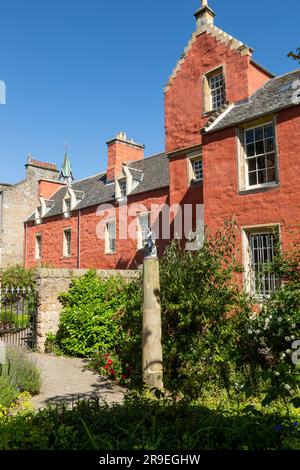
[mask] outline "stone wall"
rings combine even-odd
[[[37,288],[38,302],[37,325],[37,348],[38,352],[43,353],[46,339],[48,333],[56,333],[58,329],[60,315],[62,307],[58,299],[60,293],[68,291],[71,280],[82,276],[88,272],[88,270],[80,269],[50,269],[40,268],[37,273]],[[98,270],[97,275],[104,279],[113,276],[119,275],[128,281],[135,279],[140,275],[140,271],[135,270]]]
[[[1,186],[0,191],[0,267],[4,268],[8,266],[23,263],[24,229],[24,222],[34,211],[37,205],[38,195],[38,181],[43,178],[54,180],[58,178],[58,172],[55,166],[46,163],[33,161],[29,161],[26,165],[26,178],[19,183],[9,186]]]

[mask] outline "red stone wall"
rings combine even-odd
[[[27,235],[26,266],[31,267],[36,265],[45,264],[51,267],[72,268],[78,267],[78,212],[74,212],[73,218],[65,219],[61,216],[46,219],[44,223],[37,226],[32,223],[28,224]],[[105,240],[97,238],[97,231],[100,227],[101,221],[114,216],[113,211],[109,214],[107,213],[97,214],[98,206],[81,210],[80,219],[80,268],[114,269],[125,269],[134,268],[143,262],[143,250],[137,250],[137,240],[124,239],[118,240],[119,236],[117,229],[117,249],[115,254],[105,254]],[[168,202],[168,188],[130,197],[128,207],[129,215],[127,223],[132,224],[133,230],[137,227],[136,222],[137,212],[150,211],[152,204],[162,205]],[[68,258],[63,258],[63,232],[65,228],[72,228],[72,256]],[[35,259],[35,237],[38,233],[42,235],[42,258],[38,263]],[[159,252],[163,251],[170,240],[158,240],[157,244]],[[115,215],[118,229],[119,213],[119,208],[115,207]]]
[[[265,73],[251,64],[249,55],[243,56],[235,50],[231,50],[229,46],[224,45],[205,32],[197,37],[185,60],[165,96],[165,118],[166,140],[166,151],[171,152],[175,150],[201,144],[201,137],[200,130],[207,121],[207,117],[203,115],[203,104],[202,87],[203,75],[221,66],[224,67],[226,83],[226,99],[230,102],[235,102],[246,98],[270,78]]]
[[[254,193],[239,194],[238,183],[236,129],[232,128],[204,136],[203,157],[205,172],[204,192],[205,208],[205,222],[213,231],[223,224],[225,218],[235,217],[239,227],[274,224],[280,224],[282,241],[285,248],[292,241],[293,232],[299,234],[300,224],[300,193],[297,183],[300,179],[299,139],[300,131],[300,105],[279,113],[277,117],[277,131],[279,178],[279,185],[275,188]]]
[[[39,182],[38,191],[38,195],[41,196],[47,200],[51,199],[52,196],[63,186],[65,186],[65,184],[53,181],[54,182],[47,180],[40,180]]]

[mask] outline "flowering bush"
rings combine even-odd
[[[268,386],[267,391],[266,402],[278,397],[288,398],[299,392],[300,374],[300,365],[296,354],[297,342],[300,338],[300,285],[297,258],[286,255],[279,255],[274,264],[283,282],[282,286],[275,292],[263,307],[259,315],[251,314],[246,325],[245,338],[247,358],[261,368],[261,376]]]
[[[101,375],[106,377],[112,380],[121,385],[127,385],[129,381],[129,377],[131,366],[129,365],[124,366],[121,361],[120,356],[113,352],[107,353],[103,351],[99,351],[92,360],[92,367],[98,371]]]

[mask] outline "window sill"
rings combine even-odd
[[[275,184],[271,184],[262,186],[257,186],[252,188],[248,188],[243,190],[239,190],[239,195],[255,194],[257,193],[266,192],[279,188],[279,183],[273,183]]]
[[[116,251],[105,251],[104,254],[107,255],[113,255],[117,253]]]

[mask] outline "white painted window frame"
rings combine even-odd
[[[105,226],[105,246],[104,248],[105,254],[112,254],[116,253],[117,249],[116,245],[117,241],[116,232],[116,219],[110,219],[106,221]],[[115,246],[114,250],[111,249],[110,244],[110,239],[111,241],[110,235],[110,231],[109,226],[111,225],[114,224],[115,242]]]
[[[66,258],[70,258],[72,255],[72,230],[69,226],[68,228],[64,228],[63,233],[63,257]],[[67,233],[70,234],[70,238],[68,241],[67,234]]]
[[[137,249],[140,250],[144,248],[142,233],[142,228],[141,219],[145,217],[148,217],[148,227],[150,230],[151,224],[151,213],[150,211],[146,211],[148,212],[139,213],[137,217]]]
[[[37,261],[41,260],[42,256],[42,234],[38,233],[35,237],[35,260]]]
[[[242,249],[244,272],[244,287],[247,293],[255,298],[259,301],[263,300],[262,296],[256,294],[253,290],[252,285],[253,273],[251,267],[251,255],[250,236],[256,234],[270,234],[275,232],[278,236],[279,244],[281,239],[281,228],[280,223],[273,223],[271,224],[266,224],[251,226],[244,226],[241,228],[242,232]]]

